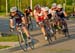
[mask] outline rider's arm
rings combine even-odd
[[[21,16],[22,22],[22,24],[25,24],[26,23],[24,15],[22,18]]]
[[[35,19],[37,23],[38,21],[38,16],[36,15],[34,15],[34,19]]]
[[[10,28],[14,28],[14,24],[13,17],[11,17],[9,21]]]
[[[67,17],[67,13],[65,12],[63,12],[65,17]]]
[[[45,19],[49,18],[46,16],[48,15],[47,12],[43,12],[44,19]]]
[[[32,9],[29,9],[31,17],[32,15],[33,17],[33,14]]]
[[[25,24],[27,20],[25,20],[26,18],[26,13],[23,14],[23,13],[19,11],[18,14],[20,17],[22,21],[22,24]]]
[[[36,11],[34,9],[33,14],[34,18],[36,21],[37,23],[37,19],[38,17]]]

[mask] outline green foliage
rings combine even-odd
[[[71,6],[66,6],[66,12],[69,14],[73,12],[73,7]]]
[[[8,0],[8,12],[10,8],[10,7],[15,6],[16,6],[21,9],[23,12],[24,10],[24,9],[28,7],[29,5],[30,7],[30,0],[20,0],[20,3],[19,0]],[[65,3],[65,0],[32,0],[33,4],[32,3],[33,7],[33,9],[36,4],[40,4],[42,6],[46,6],[51,7],[52,3],[59,3],[57,4],[61,3],[61,4]],[[66,11],[70,12],[68,11],[72,12],[73,10],[73,5],[72,7],[73,0],[66,0],[66,10]],[[6,0],[0,0],[0,12],[5,12],[5,5],[6,7],[5,3],[6,5]],[[21,6],[17,4],[21,3]],[[70,8],[68,7],[67,6],[70,6]],[[19,6],[20,6],[21,7],[19,7]]]

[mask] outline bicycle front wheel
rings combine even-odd
[[[64,25],[65,29],[63,29],[63,30],[65,37],[69,37],[70,38],[68,27],[67,25]]]
[[[17,34],[19,43],[22,50],[25,51],[27,50],[27,39],[25,39],[28,37],[25,37],[25,38],[24,40],[22,32],[18,32]]]

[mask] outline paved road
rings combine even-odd
[[[7,33],[8,33],[10,29],[9,26],[9,19],[0,18],[0,32]],[[36,22],[35,21],[31,21],[33,22],[33,28],[36,29]],[[32,28],[32,24],[31,27],[29,28]]]
[[[22,48],[16,47],[4,50],[0,50],[0,53],[75,53],[75,45],[74,47],[75,43],[75,23],[74,25],[75,21],[71,20],[67,22],[69,23],[68,24],[69,30],[71,37],[70,39],[66,38],[61,38],[64,36],[62,35],[57,35],[58,40],[57,38],[56,42],[53,38],[54,41],[49,45],[48,45],[47,41],[45,41],[43,36],[42,35],[40,30],[36,30],[35,32],[35,30],[30,33],[33,34],[34,39],[38,41],[37,42],[35,45],[36,48],[34,50],[30,50],[26,52],[24,52],[20,49]],[[5,26],[7,26],[9,25],[5,23],[8,23],[8,20],[0,19],[1,20],[2,20],[0,23],[0,25],[1,30],[1,31],[5,31],[6,32],[7,31],[8,27],[4,28]],[[1,27],[2,27],[4,27],[2,29]],[[2,24],[3,23],[4,23],[4,25]],[[2,25],[4,26],[2,26],[1,25]],[[6,28],[6,31],[5,30]],[[60,38],[59,39],[59,37],[60,37]]]
[[[8,25],[9,21],[8,19],[0,19],[0,32],[4,32],[8,31],[9,27],[9,23]]]
[[[9,30],[9,19],[0,18],[0,32],[8,32]],[[72,24],[70,23],[74,24],[75,23],[74,19],[73,22],[71,19],[70,21],[69,19],[68,24]],[[33,23],[34,26],[33,27],[35,30],[36,25],[35,27],[36,24],[34,20]],[[71,26],[72,28],[74,27],[72,26]]]

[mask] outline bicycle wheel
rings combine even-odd
[[[46,25],[44,25],[46,31],[47,39],[48,43],[50,44],[52,41],[51,36],[52,38],[52,35],[48,26]]]
[[[64,25],[64,29],[63,30],[65,37],[69,37],[70,39],[69,31],[67,25]]]
[[[29,18],[31,18],[29,20],[28,29],[33,30],[33,23],[31,15]]]
[[[34,40],[33,39],[30,41],[29,42],[25,33],[23,33],[23,38],[25,41],[27,47],[25,48],[31,47],[29,48],[34,49]]]
[[[18,32],[17,35],[18,35],[18,39],[20,46],[23,51],[26,51],[28,46],[27,43],[27,38],[24,39],[23,36],[22,32]]]
[[[57,39],[55,33],[56,35],[56,30],[53,26],[52,28],[53,33],[52,36],[53,36],[56,41]]]
[[[49,44],[53,41],[52,40],[50,34],[47,35],[47,40]]]
[[[29,47],[32,49],[34,49],[34,41],[32,39],[32,41],[28,43]]]

